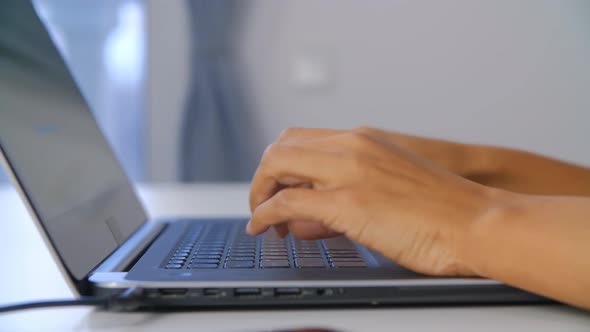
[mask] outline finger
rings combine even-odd
[[[315,221],[299,220],[293,220],[288,222],[288,231],[296,237],[305,240],[314,240],[333,237],[341,235],[341,233],[335,231],[327,227],[320,223]]]
[[[335,217],[333,208],[335,204],[330,201],[330,192],[303,188],[288,188],[281,191],[255,209],[251,219],[247,226],[247,232],[252,235],[256,235],[265,232],[271,226],[289,221],[304,220],[320,222],[325,226],[329,228],[330,221]]]
[[[267,149],[252,181],[250,191],[250,207],[251,211],[279,191],[285,182],[289,182],[298,184],[325,185],[336,179],[337,170],[342,171],[342,157],[335,153],[326,152],[308,148],[304,148],[291,144],[282,144],[276,143]]]
[[[277,141],[282,143],[287,142],[299,141],[304,140],[330,136],[342,133],[345,131],[343,130],[331,129],[309,128],[300,128],[294,127],[292,128],[288,128],[282,131]]]
[[[351,130],[323,129],[297,128],[290,128],[283,130],[277,142],[269,147],[265,153],[267,155],[269,149],[273,146],[287,143],[318,150],[319,149],[336,152],[346,148],[364,151],[368,150],[367,145],[374,144],[375,137],[373,135],[383,136],[384,132],[379,130],[366,127],[362,127],[357,129]],[[264,190],[265,194],[257,198],[253,191],[250,192],[250,208],[252,212],[256,206],[260,204],[280,190],[283,185],[298,185],[305,182],[305,179],[293,177],[285,176],[278,182],[271,185]],[[253,179],[260,177],[258,170]]]
[[[289,228],[287,223],[280,223],[282,224],[278,224],[274,225],[275,230],[279,237],[284,238],[289,234]]]

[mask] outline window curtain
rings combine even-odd
[[[236,61],[235,49],[237,34],[247,2],[238,0],[188,0],[192,38],[192,62],[190,87],[181,130],[180,177],[182,181],[249,181],[257,165],[258,157],[255,149],[256,131],[253,125],[253,119],[249,116],[247,104],[243,91]]]

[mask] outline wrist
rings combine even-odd
[[[496,271],[504,269],[504,265],[510,262],[510,253],[503,250],[511,234],[511,230],[525,212],[528,196],[490,187],[484,187],[485,195],[483,207],[469,225],[467,233],[462,244],[460,256],[465,265],[477,276],[496,279],[498,275]]]

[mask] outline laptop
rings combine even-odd
[[[438,278],[417,274],[393,263],[381,255],[343,237],[306,242],[291,236],[281,239],[273,230],[254,238],[244,232],[247,218],[169,218],[150,220],[132,186],[112,152],[64,61],[32,4],[23,0],[2,1],[0,12],[0,154],[4,164],[63,275],[79,296],[113,294],[132,289],[142,291],[142,308],[281,306],[379,305],[396,304],[543,302],[543,298],[488,279]]]

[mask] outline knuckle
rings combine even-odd
[[[282,141],[287,140],[294,136],[298,133],[301,132],[302,128],[296,127],[289,127],[282,130],[279,136],[278,141]]]
[[[277,143],[270,143],[265,149],[263,153],[263,156],[265,156],[272,152],[272,151],[276,149],[276,147]]]
[[[352,131],[354,132],[366,135],[370,135],[375,133],[376,129],[373,128],[368,126],[360,126],[356,128]]]
[[[365,149],[373,144],[373,141],[371,137],[367,132],[363,131],[353,131],[351,135],[351,137],[355,145],[358,149]]]
[[[264,152],[262,157],[261,164],[265,164],[273,160],[279,152],[281,150],[281,146],[280,144],[275,142],[267,146]]]
[[[266,177],[270,173],[271,173],[274,168],[275,160],[277,159],[277,155],[280,148],[277,143],[273,143],[266,147],[261,159],[258,167],[256,171],[255,178]]]

